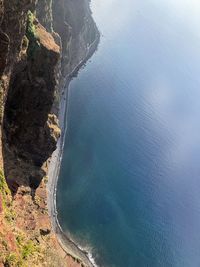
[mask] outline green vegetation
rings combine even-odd
[[[7,250],[8,248],[7,244],[5,240],[2,240],[1,242],[4,248]]]
[[[15,267],[27,267],[26,261],[22,260],[17,253],[11,253],[9,254],[5,257],[4,266]]]
[[[38,50],[40,48],[40,44],[38,40],[38,38],[36,32],[36,27],[34,23],[35,21],[35,17],[33,13],[29,10],[27,16],[27,23],[26,36],[29,42],[27,53],[28,57],[32,59],[34,58],[35,54]]]
[[[8,187],[3,171],[0,168],[0,192],[2,199],[2,205],[4,213],[4,216],[7,222],[11,223],[12,222],[15,220],[16,215],[12,208],[11,203],[11,193]]]
[[[39,252],[39,249],[37,245],[31,240],[30,240],[23,246],[21,251],[22,259],[26,259],[30,256],[34,254],[35,252]]]
[[[35,17],[33,13],[29,10],[27,16],[27,28],[26,35],[29,40],[33,40],[37,39],[36,33],[36,29],[34,23]]]
[[[19,248],[22,246],[23,246],[24,240],[24,239],[23,235],[20,235],[20,234],[16,236],[16,238],[17,244]]]
[[[5,262],[5,266],[18,266],[16,265],[18,261],[17,258],[18,258],[16,254],[17,253],[10,253],[10,254],[6,256]]]
[[[0,251],[0,256],[3,257],[4,261],[4,266],[15,267],[27,267],[27,259],[28,261],[30,257],[33,257],[35,253],[39,253],[40,252],[39,245],[35,242],[31,240],[27,240],[23,234],[19,233],[18,234],[16,238],[16,244],[18,248],[19,249],[15,252],[10,252],[8,249],[6,242],[3,239],[1,242],[5,249],[5,251],[1,253]]]
[[[3,233],[0,233],[0,240],[1,246],[4,250],[0,251],[0,256],[3,260],[4,264],[4,266],[15,267],[27,267],[27,260],[31,257],[32,257],[36,254],[40,253],[40,247],[37,241],[35,240],[28,240],[26,236],[20,231],[19,232],[16,228],[12,228],[15,229],[13,234],[16,238],[16,242],[15,243],[17,247],[17,251],[15,252],[11,252],[6,239]],[[3,170],[0,169],[0,192],[2,203],[3,209],[3,213],[4,217],[8,224],[5,225],[7,225],[12,224],[10,225],[14,226],[13,222],[15,221],[16,215],[14,209],[13,211],[11,193],[6,182],[5,176],[4,175]]]
[[[7,200],[5,198],[10,195],[10,191],[7,184],[3,171],[0,169],[0,192],[3,198],[3,200]]]
[[[9,208],[11,209],[6,209],[5,212],[5,219],[8,220],[6,221],[10,223],[14,221],[16,217],[16,215],[14,211],[12,210],[14,209]]]
[[[35,253],[39,253],[40,251],[40,249],[38,243],[34,242],[33,240],[29,240],[27,241],[24,235],[19,233],[18,234],[16,237],[16,241],[18,249],[19,249],[20,255],[18,258],[20,258],[20,262],[22,263]]]

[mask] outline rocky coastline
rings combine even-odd
[[[56,224],[52,213],[55,206],[54,198],[66,127],[65,120],[68,85],[72,78],[96,50],[100,35],[92,17],[88,0],[79,0],[75,1],[67,0],[32,0],[14,1],[0,0],[0,118],[1,122],[0,163],[1,174],[0,183],[0,266],[69,266],[73,267],[84,266],[94,266],[87,254],[75,245],[66,247],[66,241],[57,221]]]
[[[90,252],[84,250],[64,233],[60,225],[57,217],[56,200],[57,186],[58,178],[62,157],[64,144],[65,136],[67,129],[66,115],[67,113],[68,91],[70,82],[80,69],[95,52],[98,46],[100,35],[97,29],[96,37],[93,43],[89,46],[88,51],[86,55],[74,69],[66,78],[66,83],[64,91],[60,103],[60,107],[59,120],[61,128],[61,136],[58,141],[57,148],[54,152],[50,161],[48,168],[48,186],[47,184],[48,192],[48,205],[49,213],[51,217],[53,230],[57,235],[61,246],[65,252],[69,254],[75,258],[79,261],[82,262],[83,266],[93,267],[97,266],[94,261]]]

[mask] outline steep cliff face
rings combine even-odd
[[[68,74],[79,64],[81,60],[85,58],[92,43],[98,40],[99,37],[97,29],[91,16],[91,13],[89,7],[89,2],[86,0],[79,0],[75,1],[67,0],[61,0],[57,2],[55,0],[53,3],[53,26],[57,33],[58,32],[61,37],[62,43],[62,73],[64,76]]]
[[[33,27],[34,33],[28,33],[24,40],[27,44],[27,54],[15,67],[16,71],[11,79],[11,82],[9,87],[5,109],[4,125],[7,141],[9,145],[15,147],[19,155],[27,160],[31,160],[37,166],[41,166],[49,157],[55,149],[57,140],[59,136],[59,130],[53,131],[53,128],[49,127],[49,123],[58,124],[56,119],[53,115],[49,116],[54,99],[54,92],[56,83],[55,76],[55,67],[59,59],[60,53],[60,49],[55,43],[53,38],[40,24],[34,17],[32,24],[26,27]],[[32,34],[36,36],[31,36]]]
[[[1,19],[1,31],[3,34],[7,36],[8,46],[9,52],[6,57],[5,56],[3,57],[7,60],[7,64],[1,68],[1,73],[3,72],[7,75],[8,75],[12,72],[13,66],[14,65],[16,61],[18,61],[20,56],[19,52],[21,48],[22,37],[24,36],[26,28],[27,15],[27,11],[30,9],[34,9],[35,3],[35,1],[28,0],[16,1],[9,1],[1,0],[1,7],[2,12]],[[2,39],[1,42],[3,41]]]
[[[98,41],[98,33],[90,12],[88,0],[26,0],[14,1],[0,0],[0,122],[1,128],[0,135],[2,139],[0,143],[0,254],[0,266],[81,266],[76,261],[63,252],[51,230],[46,204],[46,185],[47,161],[56,147],[57,141],[60,135],[59,123],[57,118],[58,112],[58,100],[61,95],[62,87],[64,79],[77,69],[79,64],[85,60],[94,50],[93,44]]]
[[[9,40],[6,64],[2,81],[4,89],[5,101],[3,125],[3,144],[4,166],[6,177],[11,190],[16,193],[19,186],[24,185],[30,186],[36,188],[40,183],[44,173],[40,168],[56,148],[56,144],[60,134],[56,115],[50,113],[55,98],[56,78],[56,67],[60,58],[60,48],[55,42],[51,34],[47,32],[28,8],[33,9],[34,5],[32,4],[27,6],[25,19],[22,5],[15,10],[12,16],[18,23],[17,33],[15,36],[18,47],[14,52],[11,47],[16,45],[14,37],[4,25],[4,28]],[[9,61],[9,57],[14,58],[11,65]],[[21,8],[21,13],[17,10]]]
[[[2,2],[2,8],[3,16],[1,28],[1,44],[0,54],[2,67],[1,72],[3,73],[1,83],[4,91],[5,109],[3,124],[4,128],[4,153],[6,159],[10,157],[10,148],[15,158],[18,157],[24,162],[40,168],[51,155],[56,147],[57,140],[60,134],[56,114],[52,114],[52,108],[55,100],[59,98],[59,84],[63,78],[73,72],[80,63],[92,53],[92,44],[98,41],[98,33],[90,12],[88,0],[76,0],[78,1],[64,0],[55,1],[47,0],[41,0],[37,1],[25,0],[15,5],[10,1]],[[18,176],[24,176],[24,170],[15,172],[14,183],[12,180],[13,173],[10,175],[12,168],[5,162],[6,175],[11,188],[16,191],[13,185],[24,184],[19,181]],[[39,23],[42,22],[46,29]],[[38,19],[33,14],[34,11]]]
[[[38,0],[36,7],[36,15],[42,25],[46,28],[48,32],[53,32],[53,25],[52,8],[52,0]],[[60,1],[55,1],[58,2]]]

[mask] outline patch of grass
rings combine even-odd
[[[10,253],[10,254],[6,256],[4,265],[7,266],[18,266],[16,265],[18,261],[18,258],[16,254],[14,253]]]
[[[15,212],[11,209],[6,209],[5,216],[5,220],[6,218],[7,222],[11,223],[12,222],[15,220],[16,216]]]
[[[5,220],[9,223],[13,222],[15,220],[16,216],[15,212],[12,207],[12,199],[10,189],[9,189],[3,172],[0,168],[0,192],[2,199],[2,204],[4,215]]]
[[[1,242],[3,246],[7,251],[8,247],[8,246],[5,240],[1,240],[3,241]]]
[[[11,194],[11,193],[8,187],[3,171],[0,169],[0,191],[3,197],[5,197]]]
[[[40,42],[39,44],[38,38],[36,32],[36,27],[34,23],[35,19],[35,15],[29,10],[27,14],[27,21],[26,36],[29,42],[28,45],[27,54],[29,58],[33,59],[36,53],[40,47]]]
[[[30,240],[24,245],[23,246],[21,252],[22,259],[26,259],[30,256],[34,254],[35,252],[39,252],[39,248],[38,245],[37,245],[31,240]]]
[[[27,240],[25,235],[21,232],[18,232],[17,236],[16,237],[16,242],[18,249],[19,253],[18,258],[18,263],[15,265],[18,267],[23,267],[27,266],[26,263],[28,259],[33,257],[35,253],[39,253],[40,251],[40,244],[37,243],[32,240]]]
[[[17,228],[12,228],[14,232],[13,233],[16,239],[15,243],[17,247],[17,249],[15,252],[11,252],[9,246],[5,237],[3,233],[2,234],[0,230],[0,246],[2,247],[2,251],[0,251],[0,257],[3,262],[4,262],[4,266],[15,267],[28,267],[27,265],[27,261],[33,257],[40,255],[40,244],[33,240],[28,239],[28,238],[23,232],[16,229]],[[14,226],[16,215],[12,205],[12,200],[11,193],[6,182],[6,180],[2,169],[0,169],[0,192],[2,201],[3,211],[4,218],[7,226],[11,223],[12,226]]]
[[[19,247],[23,246],[24,242],[24,236],[22,234],[18,234],[16,237],[16,239],[18,247]]]
[[[27,14],[27,26],[26,35],[29,40],[33,40],[37,39],[36,33],[36,29],[34,23],[35,17],[33,13],[29,10]]]
[[[12,252],[5,256],[4,265],[4,266],[15,267],[29,267],[26,265],[26,261],[20,258],[21,257],[17,254]]]

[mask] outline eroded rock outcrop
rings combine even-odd
[[[55,68],[60,56],[60,49],[55,43],[53,38],[40,24],[35,18],[33,24],[34,26],[35,36],[26,36],[28,45],[26,58],[18,63],[15,67],[18,71],[13,75],[8,92],[5,110],[4,122],[5,134],[9,145],[14,148],[17,154],[28,161],[32,161],[37,166],[42,166],[45,161],[49,158],[56,147],[56,144],[59,137],[58,121],[56,119],[52,119],[53,115],[50,116],[51,110],[54,100],[54,95],[56,82],[55,77]]]

